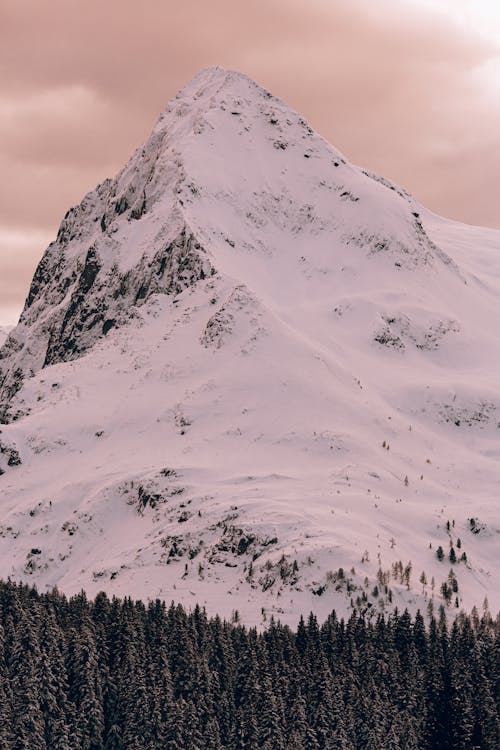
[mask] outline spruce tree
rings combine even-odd
[[[40,701],[40,683],[39,670],[41,657],[38,636],[34,620],[30,611],[26,607],[21,616],[21,620],[16,630],[16,638],[13,644],[13,649],[9,666],[11,681],[13,721],[8,723],[12,725],[12,738],[11,743],[13,750],[24,750],[28,747],[32,750],[46,750],[44,717]]]
[[[81,632],[73,631],[74,640],[70,644],[70,651],[72,651],[71,666],[71,679],[69,687],[69,694],[74,706],[74,735],[79,743],[81,750],[103,750],[104,746],[103,740],[104,724],[101,678],[96,651],[96,646],[92,630],[84,626]],[[79,601],[79,610],[85,605]]]

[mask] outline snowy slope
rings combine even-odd
[[[225,615],[237,608],[248,622],[260,622],[272,612],[293,623],[300,612],[424,605],[442,602],[440,588],[452,568],[458,584],[450,608],[480,606],[486,594],[495,608],[500,522],[497,509],[500,449],[499,342],[500,232],[456,224],[430,214],[403,190],[350,164],[289,108],[241,74],[213,67],[199,74],[166,108],[150,138],[115,179],[106,181],[67,214],[37,271],[20,321],[0,353],[0,471],[0,573],[73,592],[81,588],[202,603]],[[448,560],[450,543],[468,559],[454,564]],[[441,544],[446,559],[435,557]]]

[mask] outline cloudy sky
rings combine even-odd
[[[16,321],[34,269],[66,210],[104,178],[113,175],[148,134],[164,105],[199,69],[215,63],[247,73],[299,111],[352,161],[379,172],[404,186],[435,212],[466,222],[500,227],[500,2],[494,0],[229,0],[33,0],[0,0],[0,324]]]

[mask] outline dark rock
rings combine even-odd
[[[114,319],[108,319],[104,322],[102,330],[103,335],[106,335],[116,324],[116,320]]]

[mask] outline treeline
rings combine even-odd
[[[413,619],[405,612],[367,621],[354,614],[346,623],[332,614],[321,626],[312,615],[294,631],[274,622],[263,632],[209,618],[199,607],[189,614],[180,606],[112,599],[101,593],[91,602],[84,594],[68,599],[56,591],[41,595],[31,588],[10,583],[0,583],[0,749],[5,750],[468,750],[498,750],[500,743],[498,725],[498,627],[489,614],[459,617],[448,627],[443,612],[426,626],[420,614]]]

